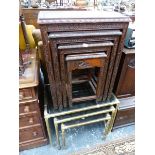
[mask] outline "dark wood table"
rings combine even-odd
[[[72,11],[74,12],[66,11],[62,11],[48,12],[43,11],[39,13],[38,19],[38,23],[40,26],[43,41],[44,53],[47,69],[49,79],[51,87],[51,92],[53,100],[54,108],[57,109],[57,108],[62,109],[63,107],[63,101],[62,82],[60,74],[60,66],[58,56],[59,58],[58,51],[58,45],[80,43],[113,41],[114,45],[111,54],[106,77],[105,89],[103,93],[103,100],[108,99],[111,95],[121,56],[123,48],[125,35],[127,30],[128,25],[130,20],[129,17],[121,15],[122,14],[114,12],[98,11]],[[92,50],[92,48],[89,49]]]

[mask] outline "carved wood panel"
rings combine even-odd
[[[110,95],[111,95],[116,75],[121,56],[122,50],[124,43],[124,39],[125,35],[128,25],[129,20],[127,16],[127,18],[121,19],[115,18],[97,19],[79,20],[73,19],[71,20],[67,23],[63,20],[62,19],[52,23],[52,20],[48,21],[48,19],[40,20],[40,24],[41,28],[45,54],[46,63],[50,81],[51,88],[52,92],[55,96],[53,99],[57,100],[55,107],[55,108],[59,107],[62,110],[63,106],[64,99],[62,85],[63,87],[64,83],[61,79],[61,74],[64,70],[64,65],[61,69],[61,65],[59,61],[58,51],[57,47],[64,44],[85,43],[90,42],[94,42],[113,41],[114,45],[112,49],[112,51],[109,56],[109,61],[105,63],[109,63],[110,64],[106,64],[108,69],[107,70],[105,84],[103,81],[102,84],[104,85],[103,96],[103,100],[107,99]],[[49,38],[51,32],[52,34],[56,32],[69,32],[70,34],[71,30],[73,34],[77,31],[82,31],[84,32],[89,30],[94,31],[94,33],[103,30],[120,30],[122,33],[122,35],[106,35],[92,36],[92,34],[87,36],[82,36],[82,37],[74,35],[73,36],[75,37],[65,37]],[[78,66],[85,66],[89,67],[90,64],[85,62],[81,62]],[[64,58],[64,55],[63,54],[60,58],[61,62]],[[48,42],[50,42],[50,49],[48,46]],[[88,51],[91,49],[84,49]],[[54,69],[51,71],[50,67]],[[54,86],[53,88],[52,84],[53,82]],[[51,79],[51,76],[55,76],[53,77]],[[50,57],[51,59],[48,58]]]

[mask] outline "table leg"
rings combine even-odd
[[[111,132],[111,130],[112,130],[115,119],[117,112],[117,108],[113,111],[112,112],[111,119],[109,127],[109,132]]]
[[[66,82],[65,75],[66,71],[64,63],[64,60],[65,58],[63,53],[58,54],[60,55],[60,66],[61,78],[62,82],[63,96],[63,105],[66,109],[67,105],[67,101],[66,88]]]
[[[58,149],[60,149],[60,145],[59,134],[58,127],[57,118],[54,118],[54,124],[56,135],[56,139],[58,147]]]
[[[118,44],[118,38],[114,40],[114,45],[111,52],[110,57],[108,68],[106,79],[106,82],[104,87],[106,88],[104,88],[103,101],[105,101],[107,99],[108,93],[109,88],[112,76],[112,73],[114,65],[115,58]]]
[[[69,69],[69,62],[67,62],[67,83],[68,95],[69,107],[72,107],[72,73]]]
[[[64,124],[61,124],[62,136],[62,146],[65,147],[65,133]]]
[[[105,127],[103,135],[103,140],[105,140],[107,135],[108,135],[109,131],[110,123],[111,119],[109,119],[109,121],[108,119],[106,123],[105,121]]]
[[[52,141],[51,132],[49,124],[49,118],[45,117],[45,121],[47,129],[47,131],[49,139],[50,144],[52,145]]]

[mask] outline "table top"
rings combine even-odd
[[[93,11],[71,11],[73,12],[67,11],[40,11],[38,17],[38,24],[55,23],[81,23],[98,22],[128,22],[132,20],[127,16],[117,12],[99,11],[91,10]]]
[[[135,49],[133,48],[134,49],[129,49],[124,47],[123,52],[126,54],[135,54]]]

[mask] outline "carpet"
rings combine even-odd
[[[76,153],[70,154],[73,155],[134,155],[135,153],[135,136],[133,135],[122,139],[116,140],[105,144],[99,145],[96,146],[91,148],[92,149],[86,149]]]

